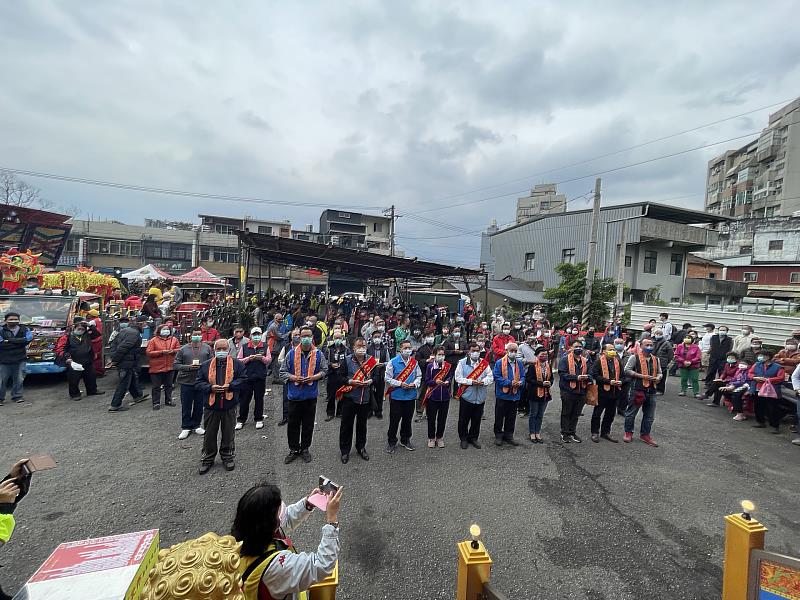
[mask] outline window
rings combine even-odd
[[[562,263],[575,264],[576,258],[575,248],[568,248],[562,250]]]
[[[773,250],[777,250],[778,251],[783,250],[783,240],[770,240],[768,244],[768,250],[773,251]]]
[[[625,258],[624,263],[625,267],[629,268],[632,267],[632,256],[626,255]]]
[[[758,278],[758,273],[756,272],[744,272],[743,275],[743,281],[746,282],[757,282]]]
[[[550,205],[549,201],[541,201],[540,206],[540,210],[544,211],[550,209]]]
[[[261,234],[272,235],[273,233],[273,228],[270,226],[258,226],[258,233]]]
[[[775,207],[767,207],[765,210],[765,216],[768,217],[773,217],[774,215]]]
[[[791,272],[790,275],[789,282],[793,284],[798,283],[800,283],[800,272]]]
[[[708,278],[711,279],[715,279],[716,277],[716,273],[712,272],[709,272],[708,274]]]
[[[527,271],[533,271],[535,264],[535,253],[525,253],[525,265],[524,269]]]
[[[752,246],[741,246],[739,250],[739,254],[742,255],[752,254]]]
[[[657,258],[658,254],[656,251],[648,250],[644,252],[644,257],[643,272],[646,273],[655,274],[657,271]]]
[[[675,304],[680,303],[681,299],[678,297],[674,297],[670,299],[670,303]]]
[[[64,251],[70,253],[77,253],[79,250],[79,240],[75,238],[67,238]]]
[[[678,276],[682,275],[683,255],[678,253],[671,253],[670,274],[674,276]]]
[[[146,258],[155,258],[169,260],[190,260],[191,246],[184,244],[178,244],[165,242],[147,241],[144,249]]]
[[[339,212],[338,215],[339,218],[351,219],[351,214],[348,212]]]
[[[373,232],[378,233],[382,232],[382,223],[378,223],[376,222],[374,223],[373,224]]]

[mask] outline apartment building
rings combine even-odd
[[[391,219],[381,215],[371,215],[334,209],[326,209],[320,216],[319,234],[322,242],[346,248],[365,250],[389,255],[391,243]]]
[[[727,151],[709,161],[708,165],[705,207],[708,212],[733,217],[758,217],[791,216],[800,209],[800,97],[769,116],[768,123],[758,138],[736,149]]]
[[[516,223],[519,224],[541,215],[562,213],[566,212],[566,206],[567,200],[565,194],[557,194],[557,184],[538,184],[533,187],[529,196],[523,197],[517,199],[516,217]]]

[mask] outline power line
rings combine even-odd
[[[0,166],[0,170],[26,176],[102,187],[176,196],[223,200],[236,202],[303,207],[342,208],[355,208],[371,210],[383,210],[381,206],[359,206],[355,204],[338,205],[329,203],[315,202],[304,203],[295,201],[275,200],[244,196],[232,196],[219,194],[170,189],[82,178],[71,176],[26,170]]]
[[[670,139],[751,114],[793,101],[789,99],[757,108],[678,132],[650,140],[611,152],[550,169],[530,175],[483,187],[439,198],[435,202],[456,198],[518,182],[533,179],[542,175],[581,165],[625,152]]]

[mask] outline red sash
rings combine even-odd
[[[468,376],[467,379],[476,380],[485,370],[489,366],[489,362],[484,358],[479,361],[479,362],[473,370]],[[455,395],[459,400],[462,395],[470,386],[466,385],[459,385]]]
[[[374,356],[370,356],[360,367],[353,377],[353,381],[362,382],[366,380],[372,370],[378,363]],[[353,390],[355,386],[347,384],[338,389],[335,394],[336,401],[341,401],[343,396]]]
[[[415,358],[411,357],[408,364],[404,369],[395,379],[402,382],[407,382],[408,377],[413,373],[417,366],[417,362]],[[388,386],[384,394],[386,398],[390,398],[390,394],[396,389],[396,387]]]
[[[434,391],[436,387],[440,386],[449,373],[451,368],[450,363],[444,361],[441,369],[437,375],[434,379],[435,385],[434,387],[429,387],[426,391],[421,404],[422,408],[426,406],[428,400]]]

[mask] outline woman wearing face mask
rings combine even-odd
[[[207,318],[201,326],[202,338],[203,343],[212,344],[217,340],[220,339],[220,334],[218,330],[214,328],[214,322],[213,318]]]
[[[434,343],[435,337],[433,333],[428,333],[423,337],[421,331],[416,327],[413,332],[412,350],[419,365],[424,375],[426,367],[434,361]],[[415,422],[420,422],[423,417],[423,407],[422,402],[427,389],[426,379],[423,375],[422,383],[416,403],[416,411]],[[419,344],[415,346],[415,341]]]
[[[97,391],[96,376],[94,365],[94,354],[91,336],[100,337],[99,333],[93,328],[89,330],[84,321],[80,320],[74,323],[71,332],[67,332],[58,339],[55,349],[57,364],[66,365],[70,400],[81,400],[81,394],[79,383],[82,378],[86,388],[86,396],[101,395],[105,393]],[[73,364],[80,367],[76,369]]]
[[[730,352],[726,355],[725,364],[720,375],[712,381],[705,394],[705,398],[707,399],[713,396],[713,400],[706,405],[710,407],[720,406],[721,397],[724,389],[728,387],[731,381],[739,372],[738,365],[739,361],[737,356],[734,352]]]
[[[542,346],[538,346],[533,350],[534,356],[534,361],[527,365],[525,375],[527,391],[527,399],[529,407],[529,429],[530,441],[535,444],[544,444],[541,434],[541,429],[543,418],[548,402],[552,399],[551,390],[553,379],[553,372],[550,364],[548,351]]]
[[[427,412],[428,430],[428,448],[445,448],[443,438],[449,406],[450,391],[454,373],[454,369],[445,359],[445,349],[438,345],[434,350],[432,362],[428,364],[425,373],[426,390],[422,400]]]
[[[702,398],[699,388],[699,371],[701,364],[701,351],[695,340],[688,336],[681,345],[680,343],[675,350],[675,361],[679,366],[679,370],[681,381],[681,391],[678,396],[686,396],[689,383],[689,381],[696,398]]]
[[[443,345],[449,339],[450,335],[450,327],[447,325],[443,325],[440,334],[435,335],[434,345],[437,346]]]
[[[774,362],[783,367],[786,372],[792,373],[798,364],[800,364],[800,351],[798,351],[798,340],[794,338],[788,338],[785,342],[785,346],[774,356]]]
[[[734,415],[732,420],[739,421],[747,420],[743,409],[743,397],[744,393],[749,391],[749,364],[740,360],[735,363],[736,369],[735,373],[720,390],[725,397],[731,402]]]
[[[758,423],[752,427],[761,428],[766,428],[766,421],[773,429],[772,433],[779,433],[780,421],[787,412],[781,400],[782,396],[782,385],[785,380],[785,371],[781,366],[773,361],[773,353],[769,350],[762,348],[757,356],[756,363],[750,367],[749,374],[751,382],[750,387],[750,393],[756,396],[755,405],[755,416]],[[776,393],[776,398],[761,396],[762,389],[767,381],[772,385]]]
[[[296,600],[314,584],[324,580],[333,573],[340,550],[338,516],[343,487],[329,497],[326,512],[326,523],[322,528],[322,537],[316,552],[298,553],[287,536],[307,520],[314,510],[307,497],[289,506],[283,504],[280,491],[276,486],[260,483],[246,492],[239,501],[231,533],[242,544],[240,568],[246,600],[259,600],[263,598],[282,598]],[[320,492],[313,489],[312,494]]]
[[[151,396],[153,410],[160,410],[161,390],[163,386],[164,393],[164,405],[169,406],[175,406],[172,395],[174,378],[174,360],[180,348],[178,340],[172,336],[172,331],[169,327],[162,325],[158,331],[158,335],[149,340],[146,349],[149,365],[149,371],[152,388]]]

